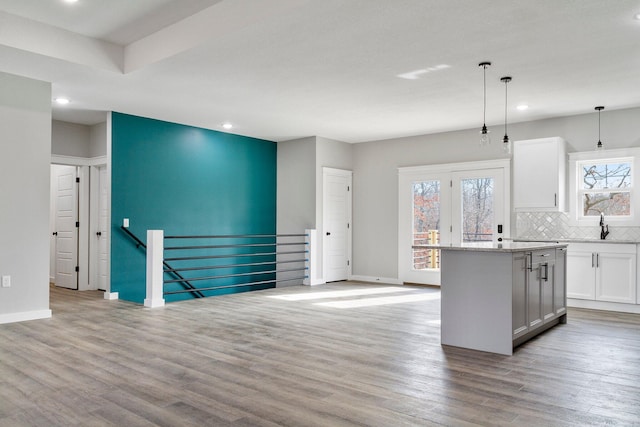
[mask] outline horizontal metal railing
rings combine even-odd
[[[177,270],[173,269],[167,262],[168,261],[164,259],[163,264],[174,277],[177,277],[177,282],[181,283],[185,288],[191,291],[196,298],[201,298],[205,296],[200,292],[183,276]],[[121,230],[136,242],[136,247],[142,247],[146,252],[147,248],[146,244],[127,228],[128,227],[121,226]]]
[[[164,305],[164,296],[199,293],[208,296],[235,288],[242,292],[248,288],[263,289],[287,282],[310,282],[311,248],[310,233],[299,234],[187,235],[181,236],[177,235],[163,236],[162,230],[151,230],[147,233],[157,233],[155,238],[147,236],[154,241],[154,247],[162,252],[163,268],[153,267],[150,260],[147,269],[156,273],[148,273],[146,306]],[[192,286],[175,289],[174,284],[182,284],[186,281]],[[164,257],[165,253],[180,253],[180,256],[172,256]],[[165,241],[180,242],[166,247]],[[314,236],[316,230],[309,230]],[[167,260],[173,264],[167,266]],[[155,290],[161,286],[161,291]]]

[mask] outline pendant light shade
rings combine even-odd
[[[601,111],[606,107],[602,106],[598,106],[594,109],[598,111],[598,140],[596,148],[596,150],[603,150],[603,143],[601,142],[600,133],[601,128],[600,123],[600,115]]]
[[[513,79],[509,76],[505,76],[500,79],[505,85],[505,119],[504,123],[505,133],[503,138],[503,142],[502,149],[505,154],[511,155],[512,147],[511,141],[507,133],[507,119],[508,103],[508,99],[507,95],[508,95],[507,89],[508,83]]]
[[[484,147],[488,146],[491,142],[489,134],[489,131],[486,126],[486,71],[487,67],[491,66],[491,62],[486,61],[479,63],[479,66],[483,68],[483,125],[480,132],[481,135],[480,140],[480,146]]]

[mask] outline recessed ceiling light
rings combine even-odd
[[[222,124],[222,127],[227,130],[229,130],[233,128],[233,125],[230,123],[226,122]]]
[[[69,104],[70,100],[68,98],[62,97],[58,97],[54,99],[55,102],[60,105],[65,105]]]
[[[640,21],[640,13],[637,13],[634,15],[634,19]]]
[[[521,104],[516,106],[517,110],[522,111],[528,110],[529,106],[525,104]]]
[[[79,0],[63,0],[67,3],[75,3]]]

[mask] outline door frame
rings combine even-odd
[[[98,166],[107,166],[107,157],[103,156],[92,158],[83,158],[70,156],[52,155],[50,164],[73,166],[78,167],[78,174],[80,181],[78,190],[79,202],[79,233],[78,264],[79,268],[78,277],[78,290],[98,290],[97,284],[94,279],[93,271],[97,262],[97,243],[95,238],[91,238],[91,230],[96,227],[95,217],[98,205],[98,198],[95,176]],[[110,237],[108,233],[107,238],[107,244],[110,248]],[[107,169],[107,181],[109,174]]]
[[[404,267],[410,265],[412,260],[411,239],[413,224],[413,201],[410,189],[410,184],[415,181],[430,176],[441,176],[448,175],[452,177],[454,173],[475,171],[487,169],[503,169],[503,186],[504,200],[503,213],[504,218],[503,225],[503,238],[510,238],[511,227],[511,159],[497,159],[492,160],[430,165],[398,168],[398,278],[401,283],[408,282],[415,282],[416,280],[408,269]],[[452,228],[449,218],[441,218],[441,228]],[[453,242],[446,241],[445,244]]]
[[[347,178],[349,196],[347,198],[347,220],[348,224],[347,235],[347,244],[346,255],[348,263],[347,268],[347,280],[350,280],[352,276],[352,240],[353,220],[352,216],[353,192],[353,172],[349,170],[339,169],[327,167],[322,167],[322,225],[319,230],[322,236],[321,243],[322,247],[320,250],[322,253],[322,284],[326,281],[325,267],[326,263],[324,262],[327,257],[325,241],[324,220],[328,214],[328,198],[326,190],[327,186],[325,184],[328,176],[337,176]]]

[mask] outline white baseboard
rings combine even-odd
[[[327,283],[322,279],[314,279],[312,280],[308,279],[304,279],[303,284],[303,285],[308,286],[313,286],[325,284]]]
[[[567,298],[567,306],[571,307],[580,308],[609,311],[631,313],[640,314],[640,305],[632,304],[618,303],[598,301]]]
[[[104,299],[111,300],[118,300],[119,298],[119,293],[117,292],[109,292],[105,291],[104,294]]]
[[[386,284],[397,285],[401,285],[404,283],[397,278],[393,278],[381,277],[371,276],[353,275],[349,277],[349,280],[365,282],[373,283]]]
[[[19,322],[25,321],[42,319],[51,318],[52,314],[51,309],[47,310],[43,310],[23,312],[4,314],[0,314],[0,324]]]

